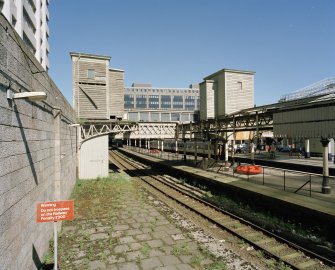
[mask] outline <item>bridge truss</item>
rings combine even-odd
[[[116,134],[128,132],[136,132],[138,129],[138,124],[135,122],[112,121],[89,121],[81,125],[81,136],[82,142],[91,138],[109,134],[113,133]]]

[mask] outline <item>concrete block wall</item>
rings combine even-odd
[[[26,48],[21,39],[15,32],[7,20],[0,13],[0,269],[39,269],[44,254],[47,250],[53,231],[53,223],[36,223],[36,202],[68,199],[71,193],[76,180],[77,144],[76,127],[68,126],[76,120],[75,112],[59,90],[30,51]],[[48,96],[46,100],[41,102],[34,102],[26,100],[19,100],[11,101],[6,99],[6,92],[8,88],[16,92],[37,91],[45,91]]]

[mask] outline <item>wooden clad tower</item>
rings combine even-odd
[[[236,112],[240,110],[250,108],[254,106],[254,76],[255,72],[251,71],[236,70],[230,69],[223,69],[204,78],[204,81],[200,85],[200,119],[203,120],[218,118],[223,117],[228,114]]]
[[[111,57],[91,54],[70,52],[70,55],[72,60],[73,106],[79,119],[112,120],[120,120],[123,118],[124,110],[124,71],[122,70],[109,68],[110,61]]]

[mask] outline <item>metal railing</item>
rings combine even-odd
[[[247,175],[236,173],[234,165],[229,167],[225,161],[220,160],[213,163],[208,163],[207,171],[213,172],[213,173],[229,175],[233,177],[248,181],[252,183],[267,186],[273,188],[278,189],[297,194],[312,197],[316,197],[323,200],[328,201],[332,199],[335,201],[335,177],[329,176],[329,181],[332,192],[331,194],[322,194],[322,189],[323,175],[278,168],[265,166],[262,166],[262,173],[255,175]],[[195,160],[193,155],[185,155],[181,153],[156,151],[131,146],[130,149],[141,153],[160,158],[163,160],[172,161],[176,162],[178,164],[192,166],[196,166]],[[201,162],[206,159],[199,156],[197,163]],[[251,165],[249,164],[241,164],[244,165]]]

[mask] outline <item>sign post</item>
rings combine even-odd
[[[57,238],[58,240],[57,233],[57,221],[66,220],[74,220],[74,200],[67,200],[65,201],[61,201],[47,202],[37,203],[37,223],[48,222],[54,222],[54,269],[57,270]]]

